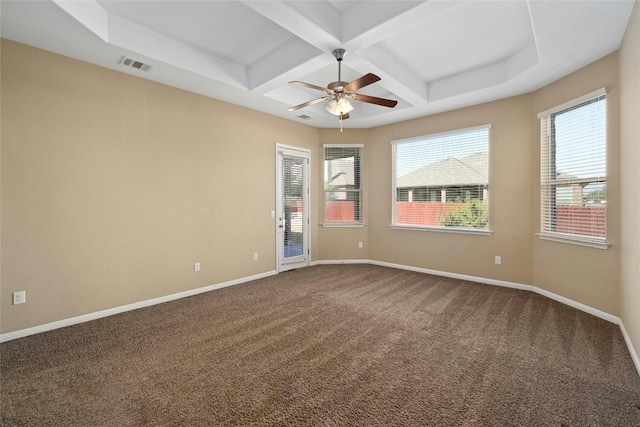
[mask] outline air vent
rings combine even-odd
[[[305,114],[301,114],[303,115],[296,116],[299,118],[305,120],[310,120],[312,117]]]
[[[152,68],[152,66],[139,61],[134,59],[123,56],[121,60],[120,59],[120,64],[124,65],[128,67],[134,68],[147,72]]]

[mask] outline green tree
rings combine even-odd
[[[446,227],[475,228],[486,228],[488,221],[488,207],[486,203],[478,199],[471,198],[470,192],[467,192],[463,203],[458,195],[455,202],[445,204],[445,212],[438,215],[438,225]]]
[[[599,190],[596,190],[589,193],[585,196],[585,201],[606,201],[606,187]]]

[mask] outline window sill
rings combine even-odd
[[[455,228],[447,227],[425,227],[410,225],[403,225],[391,224],[390,227],[392,229],[418,231],[440,232],[445,233],[463,234],[484,235],[491,235],[493,230],[481,229]]]
[[[542,240],[554,241],[555,242],[565,243],[605,250],[610,247],[610,243],[606,242],[598,242],[587,240],[582,240],[578,238],[569,237],[565,235],[557,234],[537,233],[536,235]]]
[[[323,226],[321,227],[334,228],[359,228],[364,227],[364,223],[323,223],[319,225]]]

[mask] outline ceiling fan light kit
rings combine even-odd
[[[355,93],[361,88],[381,80],[376,74],[369,73],[349,83],[341,81],[341,63],[346,53],[345,49],[336,49],[332,52],[338,63],[338,80],[334,82],[329,83],[326,88],[312,84],[299,81],[291,81],[290,84],[298,86],[305,87],[325,92],[325,96],[289,108],[288,111],[293,111],[322,102],[328,101],[325,108],[328,112],[339,117],[339,122],[342,130],[342,120],[350,118],[348,113],[354,109],[348,99],[392,108],[397,105],[397,101],[366,95]]]
[[[348,100],[342,97],[337,100],[335,99],[330,99],[325,108],[328,112],[334,115],[344,115],[348,113],[355,108],[350,104]]]

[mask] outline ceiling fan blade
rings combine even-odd
[[[353,94],[351,98],[357,101],[369,103],[383,106],[392,108],[397,105],[398,101],[381,98],[367,95],[357,94]]]
[[[349,118],[349,113],[345,113],[341,115],[341,120],[345,120]]]
[[[294,85],[298,86],[305,87],[309,88],[326,92],[328,92],[328,89],[323,87],[312,84],[299,81],[291,81],[288,83]]]
[[[361,88],[381,80],[381,78],[374,74],[369,73],[351,82],[344,87],[344,91],[348,92],[352,92],[357,90]]]
[[[324,97],[322,97],[304,103],[299,105],[288,108],[288,111],[294,111],[308,106],[322,102],[326,100],[328,98]]]

